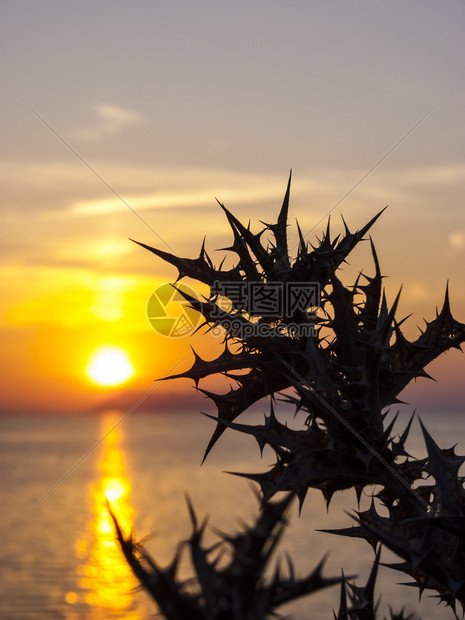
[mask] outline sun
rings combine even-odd
[[[127,381],[133,375],[135,371],[127,353],[123,348],[111,345],[103,345],[95,350],[90,357],[89,362],[86,368],[86,373],[94,383],[103,386],[113,386],[121,384]]]

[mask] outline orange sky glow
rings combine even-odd
[[[188,258],[197,256],[205,234],[208,252],[218,266],[225,253],[215,250],[232,244],[227,225],[215,197],[255,231],[278,215],[290,167],[293,171],[289,234],[292,246],[296,241],[295,218],[311,242],[326,224],[325,215],[347,194],[331,213],[334,235],[341,231],[341,212],[352,230],[389,205],[372,231],[390,302],[403,284],[399,316],[414,313],[405,326],[408,337],[416,336],[424,318],[433,318],[449,279],[452,313],[465,322],[464,124],[465,85],[456,78],[464,68],[463,6],[451,1],[445,8],[429,3],[380,5],[364,2],[357,10],[340,3],[337,12],[317,3],[297,3],[291,10],[277,2],[266,3],[266,11],[244,4],[200,3],[199,16],[187,3],[182,15],[157,3],[113,4],[111,16],[101,6],[75,4],[64,9],[57,2],[45,17],[39,5],[30,4],[26,15],[13,3],[6,3],[2,56],[10,59],[2,80],[9,95],[2,104],[3,143],[0,173],[2,209],[1,412],[31,411],[61,413],[130,408],[153,387],[140,409],[213,409],[186,379],[158,384],[156,380],[191,367],[193,346],[202,357],[211,358],[221,352],[220,340],[211,335],[168,338],[155,332],[147,317],[147,303],[154,289],[176,279],[176,270],[130,241],[129,237]],[[427,369],[439,382],[420,380],[406,391],[406,398],[413,405],[456,407],[465,401],[464,358],[455,349]],[[100,385],[85,373],[92,353],[103,345],[123,348],[135,372],[119,385]],[[360,272],[373,273],[367,242],[355,251],[341,277],[347,285]],[[200,294],[205,290],[186,280]],[[430,114],[406,136],[429,110]]]

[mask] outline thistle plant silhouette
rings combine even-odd
[[[258,620],[277,616],[280,605],[339,583],[340,603],[335,619],[368,620],[378,617],[374,590],[382,544],[400,558],[391,568],[407,574],[419,591],[430,590],[456,614],[457,603],[465,608],[465,482],[459,471],[465,457],[457,456],[453,448],[440,448],[421,423],[428,457],[416,460],[405,451],[413,417],[399,435],[394,433],[395,417],[389,424],[385,418],[401,391],[416,377],[428,377],[425,368],[434,358],[465,341],[465,326],[451,315],[447,287],[442,308],[413,342],[408,340],[400,329],[403,321],[396,318],[399,294],[389,308],[382,286],[382,277],[374,245],[370,237],[374,275],[360,274],[353,285],[347,288],[338,277],[338,271],[356,245],[363,240],[381,213],[353,233],[344,222],[345,232],[331,240],[329,219],[326,232],[309,247],[298,226],[299,242],[295,259],[291,258],[286,238],[291,176],[276,224],[268,224],[256,235],[220,203],[233,233],[233,245],[227,249],[237,255],[237,263],[229,270],[215,267],[203,245],[198,259],[181,258],[141,243],[140,245],[178,269],[178,279],[187,276],[210,286],[210,296],[201,301],[181,292],[188,304],[202,314],[207,330],[221,325],[224,335],[224,350],[218,358],[208,362],[196,354],[190,370],[168,378],[188,378],[217,406],[216,427],[206,449],[205,458],[227,428],[255,437],[261,450],[268,445],[277,459],[268,471],[258,474],[238,473],[259,486],[260,509],[254,523],[235,534],[222,536],[214,547],[203,546],[206,521],[200,522],[189,499],[188,505],[193,531],[187,542],[179,545],[171,565],[162,569],[132,537],[126,538],[115,519],[117,533],[124,555],[143,586],[154,599],[167,620]],[[290,558],[287,570],[267,571],[286,524],[286,512],[295,497],[302,507],[309,489],[320,490],[328,506],[335,491],[354,488],[359,501],[365,487],[377,487],[370,509],[355,511],[355,525],[331,533],[365,540],[374,548],[374,563],[366,586],[357,588],[348,577],[323,577],[323,561],[307,577],[296,578]],[[218,282],[233,290],[252,283],[263,291],[280,290],[284,309],[273,315],[258,312],[250,299],[232,299],[229,312],[219,306]],[[295,431],[279,421],[274,404],[277,394],[306,415],[305,426]],[[271,397],[271,408],[262,425],[245,425],[235,421],[242,412],[264,397]],[[225,394],[216,394],[199,388],[199,380],[221,372],[239,384]],[[319,311],[290,303],[294,291],[312,285],[320,290]],[[183,581],[176,574],[183,546],[187,545],[195,578]],[[390,611],[390,618],[408,618],[403,611]],[[265,335],[256,326],[269,327]]]

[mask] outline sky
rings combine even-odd
[[[220,344],[202,336],[168,338],[157,333],[146,318],[146,303],[156,288],[176,279],[176,270],[132,243],[130,238],[188,257],[197,256],[204,236],[209,253],[218,263],[225,253],[214,251],[231,243],[216,197],[254,229],[277,216],[291,167],[293,171],[290,224],[297,218],[308,239],[321,232],[330,210],[335,233],[341,229],[341,212],[351,228],[358,228],[386,205],[390,205],[372,230],[390,301],[403,284],[399,316],[414,313],[405,326],[408,336],[415,337],[424,318],[431,320],[449,282],[453,315],[465,322],[464,256],[465,252],[465,143],[463,115],[465,99],[465,7],[462,2],[293,1],[125,1],[75,2],[6,0],[1,3],[1,68],[2,74],[0,171],[2,259],[1,353],[2,383],[0,411],[72,412],[114,407],[127,410],[152,390],[140,408],[207,407],[188,380],[159,384],[154,380],[192,365],[191,344],[205,357],[212,357]],[[406,393],[413,406],[456,407],[465,401],[464,358],[456,349],[432,364],[429,370],[439,383],[420,380]],[[121,386],[99,386],[85,373],[92,355],[102,344],[122,347],[136,372]],[[354,253],[343,275],[349,284],[360,269],[373,273],[366,244]]]

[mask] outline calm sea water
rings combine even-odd
[[[274,460],[266,451],[261,461],[255,441],[230,431],[226,433],[204,465],[199,466],[213,423],[197,413],[157,414],[132,414],[95,448],[97,443],[122,415],[114,413],[89,416],[55,416],[21,415],[0,417],[1,515],[0,617],[4,620],[62,619],[67,620],[143,620],[155,616],[156,609],[146,594],[139,590],[119,551],[103,498],[110,499],[126,531],[135,530],[137,538],[151,535],[146,547],[162,566],[170,560],[179,541],[188,537],[190,529],[184,493],[189,493],[199,515],[210,514],[210,523],[223,531],[237,531],[237,519],[251,520],[258,504],[246,481],[222,471],[261,471]],[[318,492],[309,492],[300,518],[295,509],[290,515],[290,525],[277,555],[287,550],[293,558],[297,573],[307,574],[329,550],[326,575],[355,574],[360,585],[365,583],[373,557],[371,549],[366,543],[317,532],[321,528],[347,527],[352,522],[343,509],[356,508],[355,495],[349,492],[336,495],[328,513]],[[382,568],[377,590],[382,596],[381,609],[405,607],[409,611],[430,619],[453,618],[452,614],[426,594],[419,604],[417,590],[395,584],[406,580],[402,574]],[[326,620],[338,606],[339,590],[335,587],[281,609],[297,620]],[[422,418],[440,445],[446,447],[465,439],[465,417],[453,412],[444,413],[422,412]],[[409,447],[416,456],[425,455],[416,422]],[[256,413],[243,415],[245,422],[262,420],[262,414]],[[384,550],[382,560],[389,563],[394,557]],[[409,417],[405,411],[398,430]],[[189,571],[187,563],[181,570]]]

